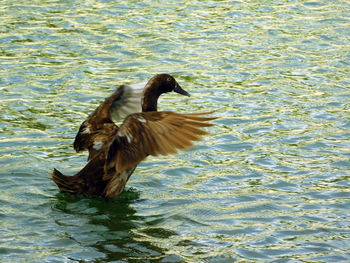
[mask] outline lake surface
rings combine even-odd
[[[110,0],[72,1],[18,1],[2,0],[0,7],[0,262],[350,262],[350,1],[299,1],[114,1]],[[80,124],[95,107],[119,85],[143,82],[158,73],[169,73],[175,76],[182,87],[192,94],[189,98],[175,94],[165,94],[159,101],[159,109],[186,113],[216,110],[216,125],[207,129],[210,134],[188,151],[165,157],[150,157],[138,167],[128,183],[126,193],[112,201],[79,198],[60,193],[49,177],[54,167],[67,174],[73,174],[85,166],[87,154],[73,152],[72,142]]]

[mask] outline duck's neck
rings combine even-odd
[[[157,111],[157,102],[160,95],[161,95],[158,89],[156,88],[146,88],[143,94],[142,101],[142,112],[153,111]]]

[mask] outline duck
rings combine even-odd
[[[76,195],[100,197],[106,199],[111,199],[121,194],[124,190],[127,182],[139,163],[149,155],[156,156],[161,155],[176,154],[178,150],[185,150],[192,146],[194,141],[200,140],[202,135],[209,134],[202,128],[214,125],[210,121],[217,118],[205,116],[213,112],[191,113],[180,113],[169,111],[157,111],[158,98],[164,93],[173,92],[186,96],[191,96],[178,83],[173,76],[166,74],[157,74],[146,82],[130,85],[121,85],[94,110],[80,126],[74,140],[73,147],[76,152],[89,151],[87,164],[73,176],[65,175],[56,169],[53,170],[51,178],[56,184],[61,192]]]

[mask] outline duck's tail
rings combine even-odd
[[[53,180],[59,188],[61,192],[64,192],[74,194],[81,192],[79,190],[81,183],[81,180],[77,180],[78,178],[74,176],[67,176],[63,174],[56,169],[54,169],[52,173],[51,181],[52,180]]]
[[[72,176],[68,176],[63,174],[56,169],[53,170],[51,179],[56,183],[62,193],[63,192],[73,194],[79,194],[89,196],[102,196],[107,183],[107,181],[103,180],[104,170],[104,163],[105,157],[103,154],[99,154],[87,163],[85,167],[76,174]]]

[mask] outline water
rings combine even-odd
[[[0,11],[0,262],[350,262],[350,256],[350,113],[350,26],[348,1],[114,1],[109,0],[73,1],[17,1],[3,0]],[[152,157],[140,165],[130,180],[125,194],[111,202],[89,199],[81,199],[58,193],[57,187],[47,178],[54,167],[70,175],[86,164],[86,153],[76,154],[72,148],[73,139],[80,123],[116,85],[142,82],[161,72],[171,73],[192,96],[188,98],[174,94],[163,95],[160,100],[160,109],[182,112],[197,112],[215,109],[220,118],[208,130],[210,134],[188,151],[165,157]]]

